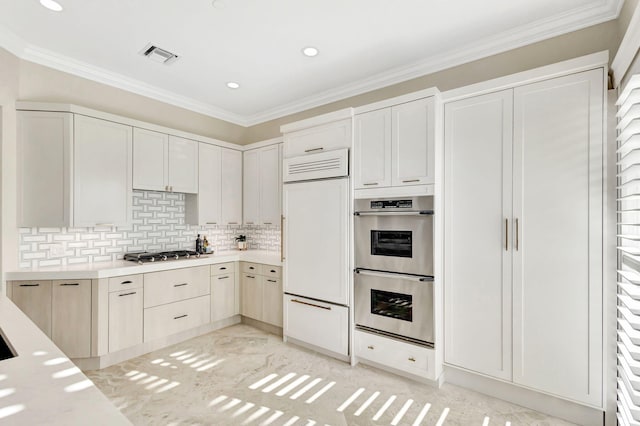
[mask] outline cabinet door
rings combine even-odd
[[[161,133],[138,128],[134,128],[133,133],[133,188],[137,189],[157,191],[167,191],[168,181],[168,135]]]
[[[602,70],[593,70],[525,86],[514,90],[514,214],[519,226],[515,231],[513,300],[514,382],[577,401],[600,406],[602,398],[602,261],[603,79]]]
[[[262,302],[263,306],[262,308],[263,314],[262,321],[282,328],[283,320],[283,293],[281,280],[277,278],[263,277],[263,297]]]
[[[512,119],[512,90],[507,90],[450,103],[445,106],[445,212],[445,275],[444,279],[445,319],[445,362],[498,378],[511,380],[511,242],[507,242],[507,226],[511,227]]]
[[[281,189],[282,185],[281,178],[281,144],[270,146],[260,150],[259,165],[260,205],[260,223],[266,225],[274,225],[279,223],[281,214]]]
[[[354,184],[356,189],[385,187],[391,186],[391,137],[392,133],[391,124],[391,108],[386,108],[357,115],[354,120],[355,126],[354,132],[355,136],[354,143]]]
[[[171,192],[190,193],[198,193],[198,142],[191,140],[169,135],[168,154],[168,184]]]
[[[52,282],[52,325],[51,340],[70,358],[86,358],[90,356],[91,342],[91,280],[73,280],[67,281],[57,280]]]
[[[32,282],[23,281],[19,282],[13,282],[8,285],[11,287],[11,300],[19,308],[49,337],[51,337],[51,305],[52,301],[51,288],[51,281],[44,281]]]
[[[242,152],[231,149],[221,148],[221,171],[222,189],[221,208],[222,224],[227,225],[234,225],[242,223]]]
[[[434,183],[435,173],[435,101],[433,97],[429,97],[404,104],[392,107],[392,185],[397,186],[430,184]]]
[[[213,322],[228,318],[236,314],[235,309],[235,297],[236,293],[235,288],[235,273],[227,273],[227,274],[211,276],[211,321]]]
[[[74,132],[73,189],[73,224],[77,227],[86,227],[106,224],[114,226],[126,226],[131,220],[132,178],[132,128],[121,124],[80,115],[76,115],[74,121]]]
[[[139,344],[143,342],[143,290],[140,288],[109,293],[108,321],[109,335],[109,352],[113,352]]]
[[[349,196],[349,184],[347,179],[332,179],[328,180],[287,184],[284,188],[283,199],[284,219],[284,284],[286,292],[344,305],[348,305],[348,296],[349,270],[348,266]]]
[[[73,138],[73,114],[67,113],[28,111],[17,112],[18,153],[18,225],[22,227],[36,227],[40,226],[65,227],[70,224],[71,184],[69,166],[72,162],[71,142]]]
[[[261,164],[259,161],[259,150],[252,150],[243,152],[243,223],[246,225],[255,225],[259,223],[260,219],[259,207],[260,203],[260,170]]]
[[[284,134],[284,154],[286,158],[302,155],[344,148],[351,148],[352,130],[351,118],[320,125]]]
[[[251,318],[262,321],[263,317],[262,302],[263,304],[263,286],[262,277],[258,275],[249,273],[243,273],[241,277],[241,301],[242,299],[241,310],[242,315]]]
[[[202,225],[209,224],[217,224],[221,223],[221,148],[217,146],[201,143],[199,149],[199,165],[198,172],[199,176],[198,197],[198,217],[196,222]]]

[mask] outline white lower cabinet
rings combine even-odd
[[[144,342],[164,337],[206,324],[210,322],[210,295],[203,296],[145,309],[144,312]]]
[[[344,356],[348,355],[349,316],[347,307],[321,302],[311,299],[286,294],[284,298],[284,327],[286,331],[286,336]]]
[[[143,288],[132,289],[122,290],[109,293],[108,324],[109,333],[108,346],[109,352],[113,352],[143,343]]]
[[[262,299],[263,321],[270,324],[282,327],[283,323],[282,296],[283,294],[281,278],[272,278],[265,276],[262,277],[263,287],[263,297]]]
[[[355,354],[357,358],[371,361],[388,367],[433,380],[436,379],[434,370],[435,354],[433,349],[428,348],[412,344],[357,330],[355,332]]]
[[[210,266],[198,266],[200,267],[185,268],[158,272],[150,273],[144,275],[144,307],[147,308],[176,301],[205,295],[210,293]]]
[[[91,280],[54,280],[52,284],[52,306],[51,329],[51,340],[70,358],[86,358],[91,356],[91,329],[92,319]]]
[[[52,306],[51,281],[21,281],[8,283],[8,295],[14,304],[19,308],[49,337],[51,337],[51,316]]]
[[[241,273],[241,291],[242,295],[241,312],[243,316],[258,320],[262,320],[263,316],[262,304],[263,294],[263,288],[262,277],[258,275],[250,273]]]
[[[279,327],[283,325],[282,318],[283,314],[282,309],[282,294],[281,267],[247,262],[241,262],[241,274],[242,306],[241,311],[242,315],[263,322]]]
[[[210,282],[211,288],[211,321],[214,322],[231,317],[240,313],[238,307],[239,297],[239,292],[238,285],[236,281],[235,265],[234,261],[222,264],[212,265]]]

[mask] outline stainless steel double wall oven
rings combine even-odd
[[[398,338],[429,346],[433,343],[433,196],[420,196],[383,199],[360,199],[355,201],[355,319],[357,328]]]

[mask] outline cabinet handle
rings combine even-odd
[[[246,279],[247,278],[255,279],[255,276],[246,275]]]
[[[278,282],[276,280],[268,279],[267,280],[269,282],[274,283]]]
[[[59,285],[61,286],[79,286],[79,283],[63,283],[61,284]]]
[[[508,251],[508,218],[505,218],[505,251]]]
[[[406,183],[420,182],[420,179],[412,179],[410,180],[404,180],[401,182]]]
[[[276,270],[272,270],[274,269],[270,270],[271,273],[276,273]]]
[[[519,219],[517,218],[515,218],[515,248],[517,252],[519,249]]]
[[[132,284],[132,281],[128,280],[121,282],[121,285]]]
[[[175,284],[174,287],[179,287],[188,285],[188,283],[183,283],[179,284]]]
[[[131,295],[135,295],[137,293],[135,292],[131,292],[127,293],[117,295],[120,297]]]
[[[372,345],[370,345],[366,347],[369,348],[367,349],[374,350],[374,346]]]
[[[284,215],[281,215],[281,221],[280,225],[281,229],[281,262],[284,262],[285,259],[284,254],[284,223],[285,219]]]
[[[249,269],[254,270],[252,269],[256,269],[252,266],[250,266]]]
[[[206,224],[215,225],[217,225],[217,222],[206,222]]]
[[[227,279],[230,277],[228,276],[224,276],[222,277],[218,277],[219,280]]]
[[[219,270],[225,270],[228,268],[224,267],[220,267]]]
[[[239,223],[237,222],[228,222],[229,225],[236,225]]]
[[[364,186],[372,186],[380,184],[377,182],[371,182],[369,183],[363,183]]]
[[[408,360],[412,362],[416,362],[416,359],[413,357],[409,357]]]
[[[174,321],[175,320],[187,317],[188,315],[189,314],[184,314],[176,317],[174,317]]]
[[[295,299],[291,299],[292,302],[310,306],[319,308],[327,310],[331,310],[331,307],[328,307],[310,303],[302,301]]]
[[[23,287],[37,287],[41,284],[21,284],[18,286]]]
[[[263,222],[263,224],[268,225],[272,225],[272,222]]]
[[[173,192],[173,186],[170,186],[169,189],[170,192]]]
[[[115,225],[112,223],[96,223],[95,226],[108,226],[112,227]]]
[[[324,149],[323,147],[317,147],[319,148],[308,149],[304,151],[306,153],[318,151],[320,151]]]

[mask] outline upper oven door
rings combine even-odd
[[[383,271],[399,272],[406,274],[429,275],[433,276],[433,216],[429,214],[422,214],[418,212],[363,212],[355,217],[355,267]]]

